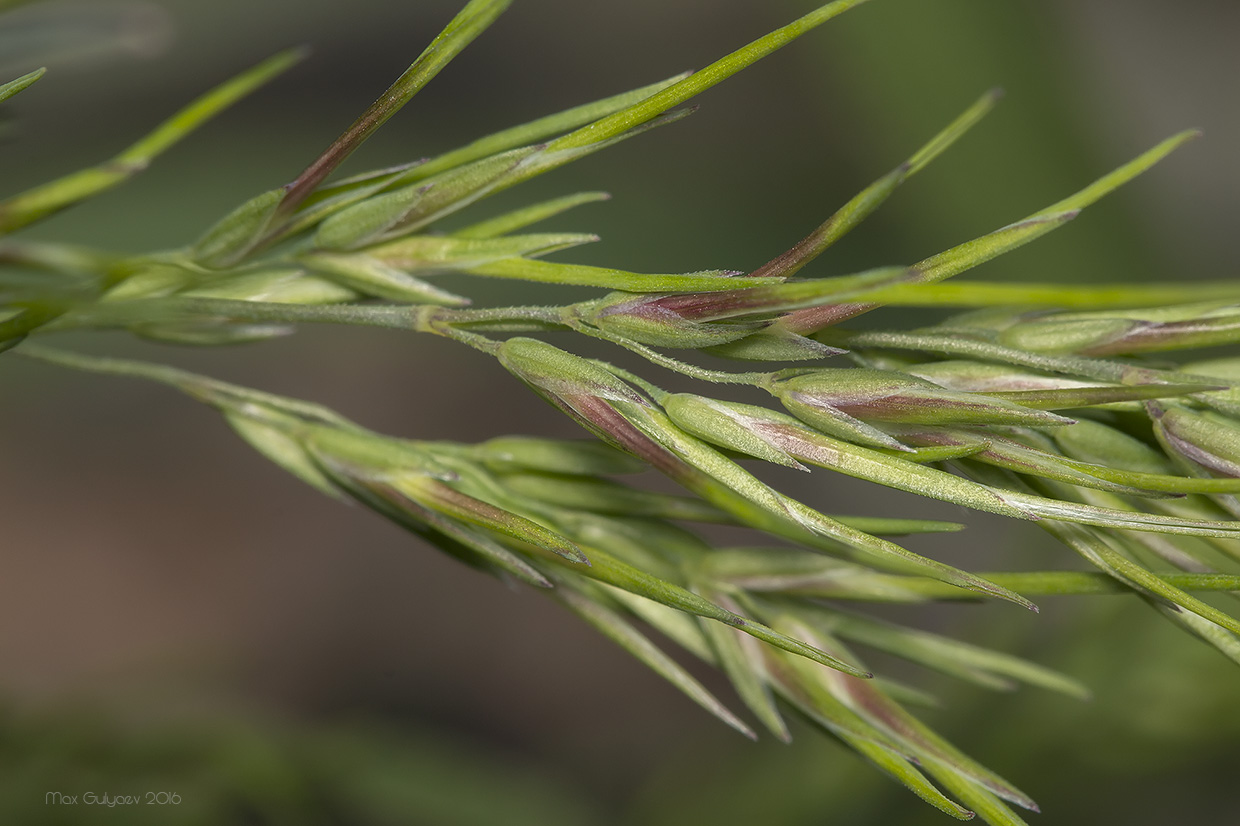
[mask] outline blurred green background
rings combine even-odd
[[[474,575],[367,513],[326,502],[253,454],[210,412],[154,387],[0,360],[0,497],[6,512],[0,579],[0,823],[879,824],[948,822],[831,741],[803,727],[791,746],[743,741],[547,600]],[[915,260],[1035,211],[1181,128],[1201,126],[1206,135],[1063,230],[978,272],[977,277],[1067,280],[1232,278],[1236,273],[1235,219],[1240,213],[1240,7],[1231,0],[1007,0],[875,0],[703,96],[698,114],[479,205],[474,218],[547,195],[605,188],[615,199],[560,218],[556,228],[601,232],[605,240],[572,259],[652,272],[754,267],[791,244],[858,189],[896,164],[991,85],[1008,91],[999,109],[829,256],[812,275]],[[285,46],[311,43],[312,59],[192,136],[133,183],[32,230],[29,235],[139,252],[185,243],[242,199],[290,179],[395,77],[457,9],[452,0],[163,0],[154,3],[48,2],[0,17],[0,62],[7,78],[46,62],[49,76],[3,109],[3,188],[10,193],[111,155],[200,91]],[[1097,693],[1088,705],[1030,690],[994,697],[915,672],[903,674],[944,699],[925,719],[1041,802],[1047,823],[1225,822],[1236,801],[1230,768],[1240,756],[1240,674],[1135,601],[1102,597],[1094,602],[1049,601],[1038,618],[1001,605],[898,612],[898,616],[1029,655],[1087,681]],[[350,162],[350,172],[430,155],[495,129],[698,66],[810,9],[809,0],[522,0]],[[224,378],[326,403],[374,428],[412,437],[474,440],[509,432],[573,436],[575,429],[486,360],[444,342],[373,331],[311,329],[259,347],[207,351],[162,349],[104,336],[94,346],[176,362]],[[969,515],[970,532],[922,549],[975,568],[1072,567],[1068,552],[1031,530]],[[964,514],[819,475],[796,492],[834,511]],[[46,794],[178,792],[182,804],[107,808],[44,805]],[[474,284],[470,292],[496,302],[537,300],[518,286]],[[113,48],[86,47],[119,18],[129,34]]]

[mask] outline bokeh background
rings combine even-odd
[[[743,741],[550,602],[475,575],[368,513],[325,501],[253,454],[210,412],[155,386],[0,360],[0,498],[4,513],[0,587],[0,823],[347,824],[923,824],[940,817],[827,738],[802,727],[791,746]],[[605,188],[615,199],[560,218],[558,228],[601,232],[605,242],[573,254],[574,260],[654,272],[754,267],[795,241],[851,194],[897,163],[987,88],[1005,87],[1001,107],[814,269],[818,275],[915,260],[1033,212],[1185,126],[1207,134],[1058,233],[980,270],[976,277],[1064,280],[1235,278],[1240,211],[1240,7],[1231,0],[875,0],[703,96],[697,115],[547,176],[474,209],[475,218],[550,194]],[[110,156],[197,93],[282,47],[309,42],[313,58],[193,135],[133,183],[46,223],[29,234],[138,252],[183,244],[244,198],[290,179],[400,72],[456,10],[456,0],[172,0],[119,4],[49,0],[0,17],[0,63],[7,78],[46,62],[49,76],[4,108],[0,157],[6,194]],[[1002,606],[957,607],[923,616],[937,628],[1032,656],[1089,682],[1097,696],[1088,704],[1027,690],[997,697],[919,673],[906,674],[944,699],[925,719],[1041,802],[1048,823],[1223,822],[1235,803],[1233,768],[1240,757],[1240,674],[1209,649],[1183,637],[1134,599],[1099,598],[1091,602],[1047,601],[1039,618]],[[350,161],[351,172],[429,155],[498,128],[699,66],[811,8],[810,0],[522,0]],[[156,357],[228,379],[326,403],[371,427],[408,437],[474,440],[511,432],[574,436],[574,428],[487,360],[447,343],[385,332],[308,328],[289,340],[226,350],[160,349],[105,335],[89,346]],[[931,550],[974,568],[1072,567],[1068,552],[1030,530],[968,515],[972,529]],[[833,512],[963,514],[818,474],[799,494]],[[44,805],[44,793],[178,792],[181,805],[86,811]],[[472,284],[471,292],[497,302],[537,300],[510,285]]]

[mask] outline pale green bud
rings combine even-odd
[[[242,259],[266,233],[285,195],[284,188],[277,188],[263,193],[242,204],[211,227],[193,247],[194,259],[205,266],[221,268],[227,267]]]
[[[778,420],[779,415],[760,407],[716,400],[690,394],[676,394],[663,399],[662,404],[670,419],[680,428],[715,445],[774,463],[805,470],[804,466],[764,436],[764,429],[787,424]]]
[[[820,430],[860,444],[896,450],[908,450],[899,440],[870,423],[1056,425],[1070,423],[1069,419],[984,395],[951,391],[925,380],[901,372],[856,368],[835,370],[787,371],[777,375],[768,388],[794,416]]]
[[[1240,421],[1211,411],[1195,411],[1181,406],[1150,402],[1146,405],[1154,424],[1156,435],[1170,451],[1216,474],[1229,477],[1240,477]]]

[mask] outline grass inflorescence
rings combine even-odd
[[[953,818],[1021,823],[1009,804],[1036,809],[1028,795],[949,745],[903,707],[925,696],[897,682],[876,679],[853,645],[895,655],[985,687],[1002,689],[1023,682],[1082,698],[1088,690],[1068,676],[1012,656],[865,615],[859,604],[994,598],[1032,609],[1041,595],[1133,593],[1238,663],[1240,630],[1229,594],[1240,586],[1240,358],[1172,361],[1176,353],[1240,340],[1240,288],[1233,284],[1081,286],[947,282],[1058,228],[1195,136],[1182,132],[1053,205],[919,262],[833,277],[803,277],[800,273],[992,109],[1000,94],[988,92],[911,156],[857,195],[801,241],[752,272],[639,273],[543,259],[598,237],[528,229],[607,196],[590,191],[539,203],[444,233],[437,222],[479,200],[689,113],[675,107],[862,1],[836,0],[698,71],[519,125],[438,157],[332,182],[330,173],[508,7],[506,0],[472,0],[385,94],[288,185],[255,195],[180,249],[135,256],[8,236],[128,179],[189,130],[297,61],[296,52],[277,56],[202,97],[113,160],[0,201],[0,261],[38,276],[3,280],[0,348],[54,365],[161,382],[217,409],[241,437],[271,461],[330,497],[359,502],[475,568],[544,590],[734,729],[789,739],[786,711],[794,709]],[[596,437],[576,442],[503,435],[481,444],[411,441],[372,432],[320,406],[214,380],[170,367],[63,351],[43,344],[58,332],[120,328],[154,341],[205,346],[249,342],[286,334],[302,322],[378,326],[445,337],[487,356]],[[973,573],[909,551],[892,537],[960,529],[956,522],[828,514],[768,484],[750,461],[839,473],[969,508],[1036,523],[1098,570]],[[470,307],[470,298],[436,286],[435,276],[447,273],[599,288],[597,297],[561,306]],[[545,342],[538,334],[558,329],[605,341],[698,382],[693,392],[669,392],[653,379]],[[726,673],[752,720],[731,711],[647,634],[647,627]],[[888,306],[958,308],[963,312],[917,330],[851,329],[842,322]],[[722,524],[752,531],[749,545],[717,548],[693,525]],[[654,467],[686,489],[677,497],[649,491],[630,474]],[[749,387],[764,406],[716,398],[719,383]],[[37,71],[0,87],[0,100],[23,91],[40,78]],[[706,368],[693,361],[696,351],[731,360],[732,368]]]

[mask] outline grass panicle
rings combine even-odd
[[[1192,350],[1238,344],[1240,290],[1233,284],[1070,285],[966,282],[958,277],[1057,229],[1196,135],[1182,132],[1046,209],[914,263],[889,262],[852,274],[805,278],[820,257],[995,107],[1001,93],[990,91],[915,153],[848,202],[809,235],[756,270],[652,274],[546,259],[599,237],[532,227],[609,196],[598,192],[570,194],[442,231],[439,221],[493,194],[687,115],[692,98],[863,1],[831,2],[702,69],[512,127],[433,158],[331,181],[332,172],[506,10],[509,0],[471,0],[388,90],[288,185],[252,196],[180,249],[126,256],[47,240],[0,239],[0,350],[55,366],[158,382],[217,409],[238,435],[269,460],[328,497],[360,504],[478,570],[543,590],[715,716],[746,737],[792,738],[791,709],[952,818],[1022,824],[1012,806],[1037,810],[1031,798],[939,737],[900,703],[927,699],[918,688],[874,676],[853,644],[995,691],[1023,684],[1085,699],[1088,687],[1038,663],[869,615],[864,604],[998,599],[1036,610],[1033,599],[1063,595],[1135,595],[1192,635],[1240,663],[1240,521],[1240,356],[1193,357]],[[168,344],[220,345],[284,335],[307,323],[372,326],[449,338],[495,360],[516,379],[496,393],[531,388],[594,437],[569,441],[502,434],[476,445],[401,439],[368,430],[319,405],[222,382],[172,367],[62,350],[43,343],[61,333],[115,328]],[[968,572],[912,551],[892,537],[960,531],[959,522],[825,513],[769,484],[766,465],[845,475],[944,502],[1035,523],[1096,570]],[[0,232],[12,233],[125,181],[197,126],[301,59],[284,52],[210,92],[111,161],[0,201]],[[604,290],[567,306],[472,307],[470,290],[437,286],[444,273]],[[600,339],[699,383],[692,391],[667,392],[649,378],[537,338],[552,330]],[[913,331],[838,325],[882,307],[959,307],[963,312]],[[722,670],[752,721],[729,709],[668,652],[667,643]],[[721,548],[702,537],[701,524],[726,525],[749,543]],[[675,496],[652,490],[638,472],[654,468],[685,489]],[[24,90],[41,77],[42,69],[0,86],[0,101]],[[754,403],[716,398],[712,383],[752,393]],[[698,353],[725,359],[723,368],[696,364]]]

